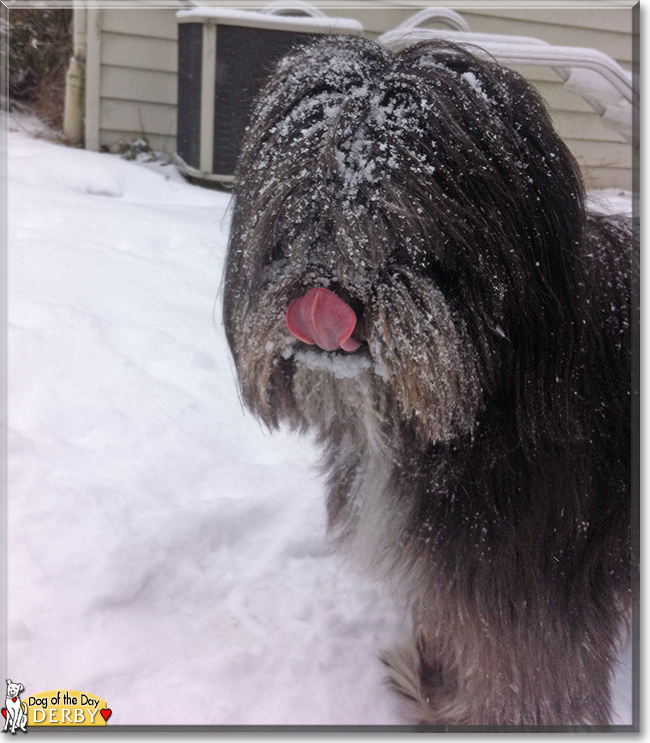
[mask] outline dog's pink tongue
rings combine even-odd
[[[356,316],[351,307],[331,291],[323,288],[313,288],[292,302],[286,314],[286,323],[291,333],[300,340],[309,344],[315,344],[327,351],[341,349],[351,352],[359,348],[360,343],[350,337],[356,325]]]

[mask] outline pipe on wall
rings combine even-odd
[[[87,41],[87,11],[78,0],[75,0],[73,8],[73,52],[66,75],[63,133],[71,144],[80,144],[84,141],[85,87],[85,68]]]

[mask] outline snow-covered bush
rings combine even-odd
[[[29,110],[56,128],[60,128],[62,122],[66,71],[72,51],[72,9],[31,8],[27,9],[10,9],[8,14],[9,30],[9,89],[10,103]]]

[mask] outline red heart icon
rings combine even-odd
[[[5,718],[7,717],[7,713],[6,708],[2,708],[2,714]]]
[[[101,714],[105,721],[111,716],[112,712],[112,710],[108,708],[100,710],[100,714]]]

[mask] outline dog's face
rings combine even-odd
[[[426,441],[447,440],[475,429],[484,396],[499,394],[506,378],[517,371],[517,344],[552,340],[558,309],[572,290],[564,262],[581,237],[583,221],[582,186],[574,160],[555,133],[541,99],[520,76],[446,42],[420,44],[396,55],[362,39],[339,37],[285,58],[258,100],[242,150],[225,282],[224,320],[246,404],[272,427],[284,418],[296,426],[318,425],[325,434],[369,398],[379,419],[399,419]]]
[[[18,696],[20,692],[24,689],[23,685],[18,683],[14,683],[7,679],[7,698],[14,698]]]

